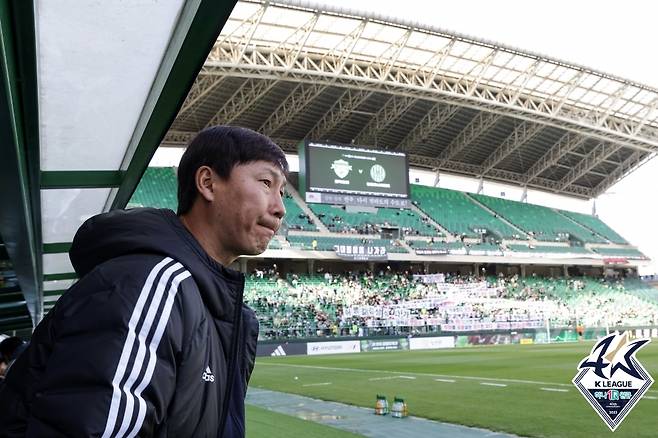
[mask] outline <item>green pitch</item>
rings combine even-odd
[[[587,438],[613,435],[571,383],[579,363],[590,352],[593,342],[567,344],[486,346],[457,349],[366,353],[324,356],[302,356],[259,358],[251,382],[252,386],[373,408],[376,394],[385,394],[391,401],[395,395],[405,397],[411,415],[533,437],[578,437]],[[658,391],[655,384],[615,431],[614,437],[655,437],[658,433]],[[658,378],[658,342],[654,341],[638,352],[637,357],[654,379]]]
[[[273,412],[253,406],[246,405],[246,419],[247,423],[246,434],[247,438],[288,438],[293,437],[316,438],[332,438],[336,437],[347,438],[356,438],[360,436],[331,427],[310,421],[304,420]]]

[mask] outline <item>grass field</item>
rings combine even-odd
[[[411,415],[533,437],[562,437],[585,438],[613,436],[609,430],[571,383],[579,363],[590,352],[593,342],[568,344],[487,346],[457,349],[366,353],[324,356],[299,356],[259,358],[250,385],[258,387],[373,408],[376,394],[385,394],[391,401],[394,395],[405,396]],[[655,384],[615,432],[614,437],[658,437],[658,391]],[[658,376],[658,342],[654,342],[640,350],[637,357],[654,379]],[[316,383],[325,383],[320,386],[303,386]]]
[[[247,438],[288,438],[293,437],[316,438],[332,438],[336,437],[347,438],[356,438],[360,436],[334,428],[320,424],[273,412],[253,406],[246,405],[246,415],[247,427],[246,434]]]

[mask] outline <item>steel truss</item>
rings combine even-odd
[[[293,120],[317,97],[329,86],[325,84],[307,84],[303,83],[298,85],[270,116],[267,119],[260,127],[258,131],[268,136],[272,136],[281,128]]]
[[[341,11],[320,10],[310,5],[244,1],[239,3],[229,21],[232,25],[220,38],[209,55],[206,67],[215,69],[216,73],[232,71],[244,74],[267,74],[280,79],[343,82],[350,85],[395,88],[424,98],[451,97],[455,103],[510,115],[563,128],[606,141],[645,150],[658,148],[658,115],[655,101],[658,91],[638,84],[552,59],[431,29],[403,23],[355,16]],[[282,17],[292,9],[298,16],[305,12],[307,19],[300,25],[288,25]],[[327,24],[334,23],[347,31],[343,34]],[[368,28],[379,31],[376,37],[368,33]],[[429,40],[442,46],[423,44]],[[645,105],[646,97],[652,97],[651,102]],[[378,50],[368,49],[378,43]],[[651,133],[644,136],[649,125]],[[322,41],[337,41],[333,45]]]
[[[364,127],[357,135],[353,142],[358,145],[373,145],[377,146],[377,137],[383,135],[416,101],[414,97],[404,96],[401,97],[393,95],[386,103]]]
[[[301,1],[289,3],[248,0],[239,2],[208,58],[183,107],[183,118],[226,77],[237,77],[246,80],[209,120],[208,125],[233,122],[282,81],[297,83],[297,88],[275,108],[259,130],[275,138],[282,127],[304,114],[304,110],[325,88],[341,89],[335,103],[313,126],[304,137],[319,140],[327,137],[374,93],[389,95],[388,100],[354,138],[356,144],[375,145],[399,119],[420,100],[433,104],[398,144],[384,146],[411,153],[409,163],[422,167],[499,180],[580,197],[595,196],[646,159],[658,152],[658,90],[630,81],[534,54],[445,32],[441,30],[374,16],[357,16],[349,11],[321,9]],[[549,126],[567,132],[523,174],[495,168],[507,157],[530,142]],[[456,161],[458,156],[505,117],[517,119],[516,127],[481,165]],[[452,119],[462,108],[476,109],[476,115],[449,144],[432,157],[413,154],[416,146],[431,139],[432,133]],[[617,168],[594,189],[573,184],[620,148],[633,148],[632,156],[622,163],[611,161]],[[584,158],[559,181],[541,177],[542,173],[554,166],[561,166],[560,159],[567,154],[574,154],[589,138],[595,147],[579,155]],[[188,142],[190,133],[173,131],[166,136],[164,145],[180,145]],[[283,146],[294,152],[299,139],[279,139]]]

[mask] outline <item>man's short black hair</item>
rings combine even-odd
[[[202,166],[208,166],[214,170],[220,178],[227,180],[235,166],[256,161],[265,161],[273,163],[281,169],[287,178],[288,172],[288,164],[282,149],[267,137],[252,130],[240,127],[222,126],[214,126],[203,130],[191,141],[181,159],[178,170],[178,215],[186,214],[191,208],[197,196],[197,190],[195,180],[196,171]]]

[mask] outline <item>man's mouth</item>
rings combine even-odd
[[[272,233],[272,235],[273,237],[276,233],[276,229],[273,227],[268,225],[260,224],[258,224],[262,227],[268,230]]]

